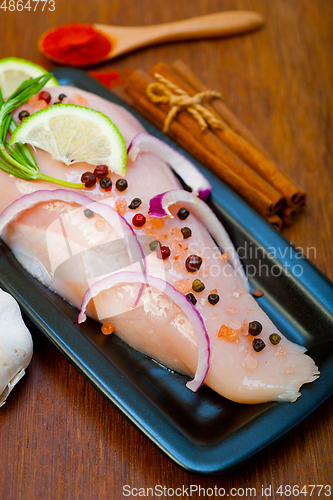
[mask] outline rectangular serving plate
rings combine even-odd
[[[24,312],[33,322],[57,347],[70,362],[126,417],[149,439],[179,465],[190,472],[211,475],[220,474],[248,459],[287,433],[302,421],[333,394],[333,284],[282,235],[215,176],[184,151],[173,141],[114,94],[80,70],[68,68],[57,68],[53,73],[61,85],[70,85],[92,92],[129,110],[143,125],[149,133],[162,139],[193,161],[211,182],[214,187],[208,203],[223,223],[240,254],[252,286],[261,288],[265,294],[257,301],[285,336],[292,341],[305,346],[321,371],[320,379],[301,388],[302,396],[294,403],[268,403],[257,405],[243,405],[226,400],[204,385],[196,394],[184,387],[188,378],[174,373],[128,346],[115,336],[106,337],[100,334],[100,325],[89,319],[81,325],[77,324],[78,311],[29,275],[18,263],[4,242],[0,248],[0,285],[16,298]]]

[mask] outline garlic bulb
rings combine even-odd
[[[0,407],[4,404],[8,395],[25,373],[25,370],[31,361],[33,350],[32,338],[29,331],[23,321],[19,307],[16,301],[12,296],[0,289]]]

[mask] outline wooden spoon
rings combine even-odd
[[[234,35],[254,30],[262,26],[264,22],[263,16],[255,12],[241,11],[226,11],[174,22],[148,26],[126,27],[98,24],[93,24],[92,27],[99,31],[111,41],[111,49],[109,53],[98,62],[106,61],[142,47],[157,43],[184,40]],[[43,49],[42,42],[49,31],[41,36],[38,45],[40,50],[46,57],[54,59]]]

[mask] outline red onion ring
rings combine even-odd
[[[246,291],[250,292],[250,286],[236,250],[229,236],[220,221],[208,206],[196,196],[183,190],[171,190],[153,197],[150,201],[148,215],[155,218],[168,217],[173,217],[168,208],[170,206],[176,203],[181,202],[204,224],[208,231],[223,251],[229,253],[229,261],[242,282]]]
[[[193,193],[201,199],[205,200],[212,190],[212,186],[195,165],[169,145],[153,136],[146,133],[138,133],[132,140],[127,151],[129,158],[134,161],[140,152],[148,152],[154,154],[169,164],[172,168],[192,190]]]
[[[9,223],[18,215],[23,211],[39,203],[54,200],[58,200],[70,203],[75,203],[82,206],[90,206],[94,212],[100,215],[112,226],[116,225],[120,223],[124,231],[124,235],[128,234],[134,237],[137,247],[141,254],[143,265],[143,272],[146,272],[146,260],[143,250],[133,229],[127,221],[114,209],[108,205],[97,202],[87,196],[77,192],[63,189],[58,189],[54,190],[40,190],[23,196],[12,203],[4,210],[0,216],[0,235],[8,223]],[[128,241],[126,241],[127,250],[131,264],[137,260],[132,258],[132,253]]]
[[[194,379],[188,382],[186,386],[193,391],[197,391],[204,381],[209,370],[210,350],[209,337],[203,320],[200,314],[195,308],[189,299],[176,289],[169,283],[159,278],[154,277],[135,272],[125,271],[120,271],[102,279],[95,283],[88,289],[83,298],[78,319],[79,323],[85,322],[86,316],[85,312],[90,300],[101,292],[121,283],[133,283],[138,282],[152,286],[164,293],[172,300],[181,307],[193,327],[196,334],[198,345],[198,363],[196,373]]]

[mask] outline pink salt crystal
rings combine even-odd
[[[246,336],[247,334],[248,336],[248,328],[249,324],[247,320],[243,320],[243,322],[241,326],[241,333]]]
[[[188,243],[187,242],[183,242],[180,244],[183,251],[187,251],[189,247]]]
[[[181,230],[177,227],[173,227],[170,232],[171,236],[173,237],[175,241],[181,241],[183,240],[183,236]]]
[[[192,282],[191,279],[182,279],[175,282],[174,285],[175,288],[182,293],[186,294],[187,293],[191,290],[192,286]]]
[[[126,200],[123,198],[119,198],[115,203],[116,210],[117,210],[120,215],[124,215],[127,209],[127,207]]]
[[[66,97],[64,98],[63,98],[61,102],[65,104],[75,104],[75,102],[70,99],[71,98]]]
[[[209,276],[210,267],[208,266],[203,266],[201,269],[200,275],[201,273],[202,278],[207,279]]]
[[[94,225],[96,230],[99,232],[103,232],[105,229],[105,220],[103,219],[98,219],[100,220],[96,220]]]
[[[285,356],[287,352],[287,351],[286,347],[280,347],[276,348],[274,352],[275,356]]]
[[[229,324],[230,328],[238,330],[241,328],[241,324],[240,322],[236,320],[237,321],[233,321],[229,322]]]
[[[165,260],[161,261],[162,265],[162,268],[167,271],[171,269],[172,265],[169,259],[167,260]]]
[[[258,362],[256,359],[249,354],[243,358],[242,359],[242,364],[244,367],[252,370],[257,368]]]
[[[228,305],[225,310],[230,314],[236,314],[238,313],[238,309],[234,306],[232,305]]]
[[[38,101],[38,97],[37,94],[35,94],[29,98],[28,103],[30,106],[35,107],[36,107]]]
[[[80,95],[76,93],[73,95],[73,99],[77,102],[76,103],[82,106],[87,106],[87,100],[83,97]]]
[[[174,260],[173,266],[174,270],[178,273],[182,273],[184,270],[184,263],[182,261],[178,260],[176,260],[175,262]]]
[[[151,223],[153,228],[156,229],[160,229],[164,228],[164,222],[162,218],[151,218],[149,219]]]

